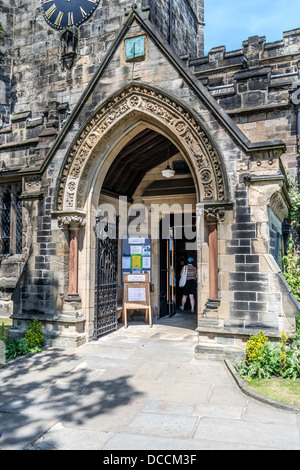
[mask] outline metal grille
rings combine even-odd
[[[3,255],[6,255],[10,253],[10,236],[11,214],[11,196],[9,192],[7,192],[3,194],[2,205],[2,250],[1,250]]]
[[[22,204],[21,200],[17,199],[16,206],[16,254],[21,254],[22,252]]]
[[[118,254],[118,219],[115,223],[110,223],[98,220],[95,228],[96,234],[96,274],[95,297],[95,309],[94,332],[93,339],[95,340],[104,334],[117,329],[117,276]]]

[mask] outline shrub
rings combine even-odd
[[[39,321],[37,320],[32,320],[34,321],[29,321],[28,328],[25,337],[27,340],[30,348],[40,348],[42,345],[44,340],[44,336],[42,331],[41,330],[41,325]]]
[[[264,345],[268,342],[268,338],[261,332],[260,332],[256,335],[251,336],[246,345],[246,362],[248,363],[256,361],[260,358],[263,353],[264,355],[264,348],[263,350]]]
[[[296,315],[295,319],[296,331],[296,335],[300,337],[300,315],[298,315],[300,314]]]
[[[294,380],[300,377],[300,349],[296,348],[292,348],[287,350],[286,364],[285,368],[282,373],[282,377],[288,379]]]
[[[293,379],[293,380],[300,377],[300,350],[298,347],[298,342],[292,343],[292,346],[287,346],[287,336],[283,331],[280,343],[271,343],[265,335],[261,331],[258,334],[251,337],[248,341],[246,347],[246,360],[238,364],[236,368],[242,378],[249,381],[255,378],[260,379],[268,379],[274,377],[279,377]]]
[[[5,352],[6,354],[6,359],[9,360],[13,359],[20,355],[24,355],[30,352],[30,348],[26,338],[22,338],[18,339],[19,338],[14,338],[14,339],[10,341],[7,343]]]
[[[5,351],[6,356],[6,360],[10,360],[15,358],[20,355],[24,355],[33,352],[37,352],[41,351],[41,347],[44,340],[44,336],[41,330],[41,326],[39,320],[34,320],[29,322],[27,330],[25,337],[21,338],[15,338],[7,343]]]
[[[286,332],[282,332],[281,342],[279,348],[280,346],[280,375],[282,376],[284,373],[286,369],[287,363],[287,348],[286,350],[287,337],[285,333]]]
[[[283,275],[290,286],[294,295],[300,302],[300,265],[299,246],[295,246],[294,240],[297,240],[299,235],[300,221],[300,188],[297,177],[291,175],[287,169],[288,187],[288,191],[291,204],[289,216],[289,220],[291,227],[291,235],[288,241],[286,255],[282,257],[283,265]],[[300,158],[300,141],[298,141],[298,152],[297,157]]]
[[[289,238],[287,249],[287,254],[282,258],[284,266],[283,274],[291,289],[296,298],[300,301],[300,256],[298,251],[291,237]]]
[[[287,169],[288,189],[291,205],[289,217],[292,225],[293,226],[298,228],[300,225],[300,189],[298,181],[296,177],[291,175]],[[297,157],[300,158],[300,142],[298,142],[298,152]]]
[[[0,20],[0,39],[2,39],[3,35],[3,34],[5,31],[5,30]],[[1,7],[0,9],[0,13],[2,11]]]
[[[2,322],[0,330],[0,341],[1,341],[5,343],[7,339],[5,332],[5,326],[3,322]]]

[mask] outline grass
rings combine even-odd
[[[273,379],[265,379],[261,380],[257,379],[253,379],[248,385],[249,387],[262,395],[266,396],[275,400],[294,405],[300,405],[300,380],[294,380],[275,378]]]

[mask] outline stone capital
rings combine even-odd
[[[65,216],[58,217],[58,224],[60,228],[64,228],[75,229],[85,225],[86,221],[85,222],[85,217],[80,215],[63,215]]]
[[[216,223],[223,222],[225,219],[225,208],[223,207],[208,207],[204,209],[204,216],[207,223]]]

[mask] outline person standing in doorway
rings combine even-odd
[[[194,259],[190,256],[187,260],[187,274],[186,283],[183,289],[184,289],[183,292],[182,303],[180,307],[180,310],[184,311],[186,300],[187,302],[187,300],[188,295],[190,300],[191,306],[191,312],[194,312],[195,306],[195,297],[197,286],[197,271],[193,263],[194,263]],[[185,268],[185,266],[184,265],[181,272],[182,276]]]

